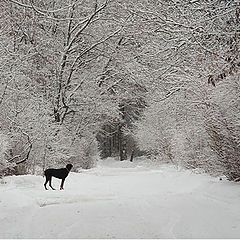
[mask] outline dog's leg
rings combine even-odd
[[[46,176],[46,180],[44,184],[45,189],[48,190],[46,186],[49,180],[49,178],[50,177]]]
[[[51,190],[56,190],[52,187],[51,183],[52,179],[52,175],[49,180],[49,186],[53,189]]]
[[[63,178],[60,186],[60,190],[64,190],[63,185],[64,187],[64,185],[65,177],[64,180]]]

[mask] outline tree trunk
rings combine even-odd
[[[123,133],[122,128],[125,124],[125,108],[124,104],[122,104],[119,106],[122,117],[122,122],[120,122],[118,130],[119,146],[119,153],[120,161],[126,160],[127,158],[126,141],[126,139]]]

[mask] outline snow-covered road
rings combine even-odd
[[[204,175],[194,174],[189,171],[179,171],[171,166],[152,166],[143,161],[132,163],[109,160],[101,163],[96,168],[78,173],[71,173],[66,180],[64,191],[45,191],[43,187],[44,179],[40,176],[19,176],[7,177],[0,181],[0,220],[0,238],[240,238],[240,185]],[[53,186],[57,188],[60,184],[60,180],[53,178]]]

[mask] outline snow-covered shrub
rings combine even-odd
[[[99,153],[97,141],[94,135],[90,133],[85,136],[77,136],[63,126],[59,126],[59,127],[55,129],[55,135],[53,130],[52,137],[48,141],[46,145],[46,151],[43,164],[44,168],[51,167],[57,167],[55,166],[62,167],[68,163],[72,163],[74,167],[73,171],[79,168],[83,168],[87,169],[94,166],[99,157]]]
[[[3,175],[4,175],[4,171],[5,172],[7,168],[11,167],[11,164],[7,162],[6,157],[6,153],[7,151],[10,147],[10,142],[8,138],[5,134],[1,133],[0,134],[0,178],[2,174]]]
[[[214,163],[216,170],[220,173],[224,174],[229,180],[240,181],[240,159],[239,155],[240,149],[240,106],[239,102],[240,96],[239,91],[240,87],[239,82],[231,78],[218,84],[216,88],[213,92],[211,96],[211,104],[209,108],[206,112],[206,117],[205,124],[206,130],[210,138],[210,144],[212,149],[216,155],[218,160]]]
[[[93,167],[97,164],[96,163],[100,157],[100,153],[99,153],[97,140],[95,138],[90,141],[88,140],[90,139],[81,139],[74,144],[77,144],[76,149],[78,150],[73,152],[72,153],[68,160],[70,162],[74,165],[75,170],[80,169],[78,168],[88,169]]]
[[[175,134],[173,135],[172,142],[172,152],[175,163],[184,167],[193,169],[197,168],[201,168],[210,173],[213,171],[211,166],[213,162],[211,162],[214,157],[214,155],[209,145],[208,140],[209,138],[202,121],[201,123],[199,118],[199,122],[193,122],[190,124],[185,125],[184,129],[180,130],[176,130]]]
[[[137,130],[135,135],[140,149],[146,151],[152,155],[157,155],[157,159],[164,162],[170,162],[174,164],[188,168],[201,168],[211,173],[211,162],[208,160],[214,158],[213,153],[209,145],[209,137],[204,126],[204,119],[202,115],[201,109],[196,108],[191,102],[192,101],[191,96],[185,96],[184,90],[183,92],[166,100],[153,103],[147,108],[142,119],[136,125]]]
[[[146,109],[143,115],[142,119],[135,124],[136,128],[135,135],[136,141],[140,150],[147,152],[147,153],[155,156],[159,159],[164,162],[172,162],[173,159],[171,146],[171,142],[173,131],[175,124],[172,120],[169,114],[170,110],[167,105],[153,104]]]
[[[209,119],[206,125],[207,131],[211,139],[211,147],[216,154],[218,158],[218,162],[215,163],[223,174],[230,180],[240,181],[240,160],[239,156],[240,148],[240,140],[239,142],[240,134],[240,124],[236,122],[232,121],[227,121],[223,117],[218,119]]]

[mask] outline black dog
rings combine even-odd
[[[62,179],[61,185],[60,186],[60,190],[63,190],[63,187],[65,179],[68,175],[73,166],[72,164],[68,164],[67,163],[66,168],[56,169],[48,169],[44,171],[44,175],[46,176],[46,182],[44,184],[45,189],[48,190],[46,186],[49,180],[49,186],[54,190],[56,190],[52,187],[51,183],[52,177],[56,177],[57,178]]]

